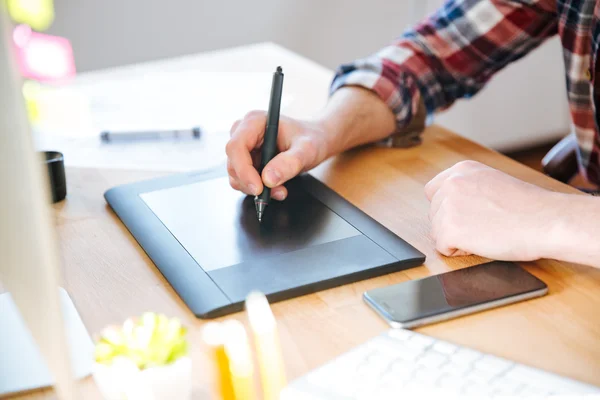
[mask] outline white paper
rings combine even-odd
[[[229,139],[229,130],[232,124],[252,109],[264,109],[268,107],[272,75],[264,73],[199,72],[192,70],[143,73],[134,77],[107,78],[85,81],[61,88],[45,89],[40,97],[40,122],[35,125],[35,136],[37,147],[41,150],[56,150],[65,154],[65,164],[69,166],[172,171],[183,171],[209,168],[226,162],[225,145]],[[98,137],[102,131],[125,131],[190,129],[197,126],[202,129],[203,134],[200,140],[166,140],[102,143]],[[291,98],[284,95],[282,101],[282,110],[290,103]]]

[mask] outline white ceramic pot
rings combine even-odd
[[[183,357],[169,365],[139,370],[132,360],[122,357],[116,357],[111,365],[95,363],[93,377],[101,393],[106,400],[190,400],[192,391],[192,363],[190,357]]]

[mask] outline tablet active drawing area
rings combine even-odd
[[[313,246],[360,235],[357,230],[301,188],[291,189],[288,198],[282,202],[272,201],[261,223],[257,219],[253,198],[234,190],[229,186],[227,178],[224,177],[149,193],[141,194],[143,200],[205,271],[210,271],[235,265],[247,261],[263,259]]]

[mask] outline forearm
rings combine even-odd
[[[334,141],[332,154],[351,147],[383,138],[395,131],[401,131],[412,122],[421,107],[431,116],[435,111],[449,107],[458,98],[471,97],[481,89],[493,74],[537,46],[556,31],[556,3],[551,0],[536,0],[525,3],[519,0],[460,1],[448,0],[442,8],[414,28],[405,32],[398,40],[369,56],[341,66],[337,70],[331,88],[334,95],[321,119],[327,122]],[[371,94],[376,94],[392,113],[393,117],[373,98]],[[358,93],[359,87],[370,91]],[[521,34],[507,34],[516,30]]]
[[[396,125],[394,114],[381,98],[367,89],[356,87],[343,87],[335,92],[331,97],[327,105],[316,117],[316,122],[323,127],[327,145],[327,157],[331,156],[357,146],[377,141],[385,138],[395,131]]]
[[[600,198],[578,195],[556,194],[557,200],[562,203],[564,211],[557,215],[548,239],[548,245],[545,251],[545,257],[565,261],[588,265],[600,268]]]

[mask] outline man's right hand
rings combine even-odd
[[[263,184],[271,188],[271,197],[277,200],[284,200],[287,196],[287,190],[283,184],[299,174],[312,169],[328,157],[326,138],[324,127],[317,123],[295,120],[284,116],[280,117],[277,145],[279,153],[264,167],[261,178],[257,170],[260,163],[260,149],[263,143],[266,121],[266,113],[262,111],[251,111],[244,118],[235,122],[230,131],[231,137],[226,147],[228,161],[227,166],[230,184],[235,189],[250,195],[259,195],[263,189]]]
[[[394,115],[385,102],[369,90],[353,87],[345,87],[338,90],[330,97],[326,106],[312,121],[295,120],[284,116],[280,117],[277,145],[279,153],[267,164],[262,172],[262,178],[257,172],[260,162],[260,151],[266,126],[266,113],[262,111],[253,111],[234,123],[231,129],[231,138],[226,147],[230,184],[235,189],[251,195],[261,194],[264,184],[272,189],[271,196],[277,200],[286,199],[288,192],[282,184],[301,173],[310,170],[329,157],[356,146],[385,138],[396,128]]]

